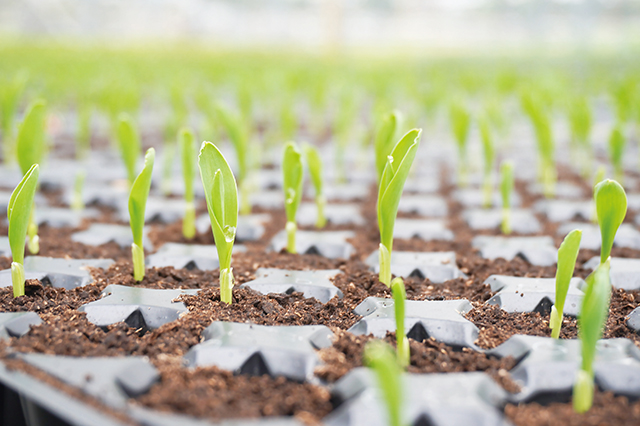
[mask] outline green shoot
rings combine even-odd
[[[609,153],[615,173],[616,180],[622,182],[624,174],[623,163],[623,159],[626,141],[621,125],[619,122],[613,129],[608,142]]]
[[[231,260],[233,245],[235,240],[238,216],[238,192],[234,175],[226,159],[214,144],[210,142],[203,142],[198,158],[198,164],[205,193],[207,205],[220,266],[220,293],[221,301],[227,304],[232,304],[232,289],[234,285],[234,278],[231,266]]]
[[[585,97],[580,97],[574,101],[570,107],[569,114],[569,118],[572,137],[572,141],[581,148],[581,156],[579,160],[582,165],[582,171],[585,176],[589,176],[591,169],[592,157],[591,148],[589,140],[589,135],[591,131],[593,120],[593,116],[590,103]]]
[[[308,168],[315,191],[315,200],[317,208],[317,215],[316,228],[323,228],[326,224],[326,218],[324,213],[324,209],[326,204],[326,199],[323,193],[322,166],[322,160],[316,148],[311,146],[306,146],[305,151]]]
[[[195,168],[195,159],[194,138],[193,134],[190,130],[185,128],[180,131],[179,138],[180,149],[182,160],[182,169],[185,188],[184,192],[186,205],[183,223],[183,234],[186,239],[192,239],[195,235],[196,231],[195,222],[196,212],[194,200],[194,192],[193,181],[196,173]]]
[[[152,173],[155,157],[155,149],[150,147],[145,156],[144,166],[141,172],[135,179],[131,187],[128,205],[130,220],[130,224],[133,236],[132,251],[134,278],[138,282],[143,280],[145,275],[145,264],[143,244],[143,234],[145,219],[145,212],[147,200],[151,184]]]
[[[513,171],[514,167],[513,162],[509,161],[504,161],[501,165],[500,190],[502,201],[502,222],[501,229],[504,234],[509,235],[511,232],[511,195],[513,191],[514,181]]]
[[[0,128],[2,131],[3,153],[3,160],[5,164],[9,164],[13,160],[15,155],[14,148],[14,125],[16,112],[28,78],[26,73],[20,72],[14,76],[13,80],[9,82],[3,82],[0,85]]]
[[[594,174],[593,184],[594,190],[596,185],[604,180],[606,175],[606,168],[604,165],[600,165],[596,171],[595,176]],[[593,223],[597,224],[598,220],[597,219],[597,212],[594,203],[592,213],[592,217],[591,219]]]
[[[85,170],[81,170],[76,173],[74,183],[74,187],[73,198],[71,204],[71,209],[78,211],[82,211],[85,207],[82,195],[85,177]]]
[[[379,388],[387,406],[388,422],[389,426],[401,426],[402,422],[401,418],[402,412],[403,391],[402,380],[402,369],[398,363],[393,350],[389,345],[380,340],[372,340],[365,345],[364,354],[364,362],[366,366],[372,369],[376,375]]]
[[[523,95],[522,100],[523,108],[530,118],[534,127],[539,157],[539,173],[546,197],[552,197],[555,191],[556,173],[554,154],[555,149],[552,132],[551,121],[541,98],[535,96],[531,93]]]
[[[582,361],[573,390],[573,407],[576,412],[583,413],[590,409],[593,401],[594,389],[594,376],[593,363],[595,358],[597,342],[602,336],[605,323],[608,315],[611,292],[611,286],[609,274],[610,266],[610,261],[608,257],[587,279],[588,285],[586,289],[578,319],[579,336],[581,343],[581,351]]]
[[[117,136],[122,158],[127,172],[127,176],[131,186],[136,178],[136,163],[141,147],[138,132],[130,116],[125,113],[121,113],[118,119],[117,132]]]
[[[627,198],[623,188],[617,181],[607,179],[596,185],[594,191],[594,198],[596,207],[597,217],[601,233],[601,264],[605,262],[610,256],[615,236],[626,215],[627,209]]]
[[[300,203],[302,194],[303,172],[303,167],[301,159],[301,154],[296,144],[292,142],[288,142],[285,147],[282,166],[283,170],[283,185],[285,196],[285,207],[287,219],[286,227],[287,237],[287,251],[290,253],[296,253],[295,237],[297,228],[296,219],[297,210]]]
[[[405,333],[405,308],[406,292],[404,283],[401,277],[396,277],[391,282],[391,287],[394,303],[396,327],[396,334],[397,354],[398,362],[402,368],[406,368],[410,363],[410,348],[408,339]]]
[[[458,149],[459,159],[459,186],[466,186],[467,182],[467,144],[471,121],[471,115],[461,101],[455,101],[450,106],[450,119],[453,132]]]
[[[17,158],[23,175],[25,175],[32,165],[41,163],[46,149],[46,135],[45,131],[46,119],[46,101],[39,99],[30,104],[23,120],[19,127],[16,140]],[[28,247],[30,253],[35,254],[39,253],[39,244],[38,227],[33,217],[35,208],[32,208],[27,234],[28,234]]]
[[[493,188],[492,181],[492,171],[495,159],[495,153],[493,139],[488,119],[484,118],[479,121],[479,125],[482,144],[484,161],[483,184],[483,204],[486,209],[492,205],[492,192]]]
[[[14,298],[24,295],[25,274],[24,267],[24,247],[35,194],[37,188],[39,175],[39,164],[34,164],[29,169],[11,195],[7,213],[9,223],[8,236],[13,258],[11,266],[11,272]]]
[[[386,164],[388,155],[391,153],[401,119],[400,113],[398,111],[394,111],[385,115],[384,115],[376,130],[374,142],[375,160],[378,182],[380,181]]]
[[[555,303],[552,307],[549,322],[549,326],[552,330],[552,337],[558,340],[563,318],[563,310],[571,278],[572,278],[576,260],[578,255],[582,235],[582,231],[577,229],[570,232],[563,241],[558,251],[557,269],[555,280]]]
[[[379,281],[389,286],[391,282],[391,255],[393,243],[393,232],[397,213],[400,200],[405,183],[416,155],[422,129],[414,129],[405,134],[395,146],[388,158],[379,186],[377,205],[377,215],[381,239],[379,261],[380,266]]]

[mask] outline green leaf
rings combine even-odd
[[[580,97],[572,103],[569,113],[570,125],[573,139],[584,145],[588,144],[589,140],[589,136],[591,129],[593,120],[592,115],[591,106],[586,97]]]
[[[155,149],[150,147],[145,156],[144,166],[142,170],[135,179],[131,188],[129,197],[128,206],[130,220],[130,224],[133,236],[134,243],[139,247],[143,247],[143,232],[145,221],[145,212],[147,200],[149,194],[155,157]]]
[[[500,189],[502,200],[502,204],[504,209],[509,209],[511,205],[511,195],[513,190],[514,184],[514,178],[513,173],[514,167],[513,162],[509,161],[504,161],[501,166],[501,172]]]
[[[117,138],[122,158],[126,169],[129,182],[132,184],[136,178],[136,162],[141,149],[138,133],[132,120],[129,114],[123,113],[118,117]]]
[[[305,148],[306,159],[311,180],[315,190],[316,196],[324,194],[323,193],[322,166],[322,160],[318,151],[315,147],[308,145]]]
[[[611,158],[611,161],[618,176],[618,178],[621,178],[623,173],[623,157],[625,148],[626,140],[620,123],[617,123],[613,129],[608,142],[609,153]]]
[[[235,238],[238,216],[238,192],[235,177],[226,159],[214,144],[204,141],[201,147],[198,159],[198,164],[203,185],[214,238],[218,254],[221,270],[230,268],[232,251]]]
[[[303,167],[301,159],[301,154],[296,144],[292,142],[288,142],[285,147],[282,166],[283,170],[283,183],[285,198],[285,206],[287,221],[295,223],[297,210],[300,203],[302,194],[303,172]]]
[[[401,277],[397,277],[392,280],[390,285],[394,302],[394,306],[396,326],[396,331],[397,353],[398,363],[403,367],[409,366],[410,360],[410,349],[408,339],[405,332],[405,311],[406,291],[404,283]]]
[[[463,157],[466,155],[466,148],[471,121],[471,116],[469,112],[461,101],[458,100],[451,103],[449,112],[450,114],[450,119],[453,132],[460,156]]]
[[[596,206],[596,211],[601,234],[601,263],[603,263],[609,258],[612,248],[615,236],[626,215],[627,209],[627,198],[624,189],[619,183],[614,180],[606,179],[596,185],[594,191],[594,198]]]
[[[12,193],[9,201],[7,214],[9,225],[8,236],[14,262],[22,264],[24,259],[25,241],[36,190],[38,185],[39,173],[39,164],[33,164],[29,169]]]
[[[479,125],[481,138],[483,150],[484,164],[484,171],[485,175],[490,174],[495,160],[495,155],[493,139],[490,128],[488,119],[486,117],[479,120]]]
[[[422,129],[413,129],[403,136],[403,137],[395,146],[391,154],[388,158],[380,181],[379,188],[377,206],[378,223],[381,237],[381,242],[391,253],[393,241],[393,230],[399,204],[403,189],[405,183],[416,155]]]
[[[46,148],[45,144],[46,140],[45,126],[46,118],[46,101],[39,99],[31,103],[27,110],[23,121],[19,127],[16,142],[18,163],[19,163],[22,173],[26,174],[33,164],[38,164],[42,162],[42,158]]]
[[[182,160],[182,169],[185,187],[185,200],[188,202],[193,202],[194,198],[194,189],[193,182],[195,175],[195,159],[196,159],[193,133],[188,128],[183,128],[180,132],[180,136],[179,141]]]
[[[246,126],[239,115],[235,114],[228,108],[221,104],[216,104],[216,112],[218,117],[228,136],[230,141],[234,147],[238,163],[238,180],[242,182],[242,181],[246,175],[247,165],[248,137]]]
[[[402,370],[398,363],[393,349],[387,344],[380,340],[372,340],[365,345],[364,354],[364,362],[366,366],[372,369],[376,375],[379,388],[381,392],[387,407],[388,419],[389,426],[401,426],[402,410],[402,403],[404,395],[402,383]]]
[[[556,287],[555,305],[561,316],[563,310],[571,278],[572,278],[579,250],[582,234],[581,230],[576,229],[570,232],[564,239],[558,251],[557,269],[556,273],[555,282]]]
[[[375,157],[375,161],[378,179],[379,181],[381,179],[388,157],[392,150],[401,117],[399,111],[393,111],[383,117],[377,128],[374,141]]]

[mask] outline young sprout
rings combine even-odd
[[[539,157],[539,174],[543,186],[545,197],[552,197],[555,191],[556,173],[554,154],[555,149],[554,144],[550,118],[541,99],[530,93],[522,95],[522,100],[523,108],[531,120],[534,127]]]
[[[380,340],[372,340],[365,345],[364,352],[364,364],[373,370],[377,378],[378,386],[381,392],[387,407],[388,419],[388,425],[393,426],[401,426],[402,422],[401,418],[402,414],[403,389],[402,382],[402,369],[399,365],[393,350],[389,345]]]
[[[387,161],[388,156],[392,151],[398,128],[400,123],[401,117],[399,111],[394,111],[385,115],[384,115],[376,130],[374,142],[375,160],[378,182],[380,181]]]
[[[14,148],[14,132],[15,116],[24,90],[27,82],[28,77],[25,72],[20,72],[14,76],[12,81],[0,83],[0,128],[2,131],[3,155],[3,160],[5,164],[9,164],[13,160],[15,155]]]
[[[287,237],[287,251],[290,253],[296,253],[296,244],[295,240],[297,227],[296,222],[296,216],[298,207],[300,203],[302,194],[303,172],[303,168],[300,151],[295,143],[290,142],[285,145],[282,167],[283,169],[283,185],[285,196],[285,207],[287,219],[286,227]]]
[[[194,192],[193,181],[196,173],[195,168],[195,159],[194,138],[193,134],[190,130],[185,128],[180,131],[179,138],[180,149],[182,160],[182,167],[185,189],[185,200],[186,204],[183,222],[183,234],[186,239],[192,239],[196,234],[195,220],[196,212],[194,200]]]
[[[580,156],[579,161],[582,165],[582,172],[587,178],[591,172],[592,155],[589,137],[593,121],[593,117],[590,104],[586,97],[579,97],[570,105],[569,116],[570,125],[572,137],[572,141],[580,148]]]
[[[405,333],[405,308],[406,292],[404,283],[401,277],[396,277],[391,282],[391,287],[394,303],[396,327],[397,360],[401,367],[406,368],[410,363],[410,348],[408,339]]]
[[[117,137],[121,155],[127,172],[127,176],[131,186],[136,178],[136,163],[141,147],[138,133],[132,120],[129,114],[121,113],[118,118],[117,131]]]
[[[596,171],[595,175],[594,176],[593,183],[594,191],[596,185],[604,180],[606,175],[606,168],[604,165],[600,165]],[[598,220],[597,219],[597,213],[596,208],[594,203],[592,211],[592,219],[591,217],[592,222],[597,224]]]
[[[232,250],[235,239],[238,216],[238,192],[234,175],[226,159],[214,144],[210,142],[203,142],[198,158],[198,164],[204,189],[213,234],[220,264],[220,293],[221,301],[227,304],[232,304],[232,290],[234,283],[234,278],[231,263]]]
[[[326,204],[326,199],[323,193],[322,168],[322,160],[316,148],[311,146],[306,146],[305,151],[308,169],[311,177],[311,180],[315,190],[315,200],[317,208],[317,215],[316,228],[323,228],[326,224],[326,218],[324,213],[324,209]]]
[[[414,129],[405,134],[395,146],[388,158],[380,181],[377,204],[377,214],[381,240],[379,248],[379,262],[380,266],[379,281],[389,286],[391,282],[391,255],[393,243],[393,234],[396,216],[403,188],[416,155],[422,129]]]
[[[79,170],[76,174],[74,182],[74,186],[73,197],[71,203],[71,209],[78,211],[82,211],[85,207],[82,195],[85,177],[85,170]]]
[[[549,326],[552,330],[552,337],[558,340],[563,318],[563,311],[564,305],[578,254],[582,235],[582,231],[577,229],[570,232],[563,241],[558,251],[557,269],[555,280],[555,304],[552,306],[550,315]]]
[[[33,164],[29,169],[11,195],[9,201],[7,214],[9,223],[8,236],[13,258],[11,266],[11,273],[14,297],[18,297],[24,295],[25,273],[23,264],[24,262],[24,246],[32,208],[39,177],[39,164]]]
[[[602,181],[595,186],[594,195],[598,222],[601,234],[601,257],[600,264],[603,264],[610,256],[615,236],[626,215],[627,209],[627,198],[623,188],[617,181],[608,179]]]
[[[605,323],[608,315],[611,292],[611,286],[609,273],[610,265],[610,258],[600,264],[587,281],[591,281],[586,289],[578,319],[578,328],[581,345],[581,364],[573,390],[573,407],[576,412],[583,413],[589,410],[592,406],[594,391],[594,376],[593,363],[595,358],[597,342],[602,336]]]
[[[460,186],[466,186],[467,182],[467,144],[471,121],[471,115],[462,102],[456,101],[450,105],[450,119],[453,132],[458,149],[459,159],[459,182]]]
[[[510,213],[511,201],[511,195],[513,191],[514,183],[513,169],[514,167],[513,162],[509,161],[504,161],[501,166],[500,188],[502,201],[502,222],[501,229],[503,233],[507,235],[511,233]]]
[[[615,172],[616,180],[622,182],[624,174],[623,163],[623,159],[626,141],[621,125],[619,122],[613,129],[608,142],[609,153],[613,167]]]
[[[483,194],[483,204],[486,209],[492,205],[492,194],[493,190],[492,179],[492,172],[495,159],[495,153],[493,139],[488,119],[486,117],[479,120],[479,125],[482,144],[484,161]]]
[[[45,132],[46,110],[46,101],[39,99],[30,104],[23,120],[19,127],[16,140],[17,157],[19,165],[23,174],[25,176],[32,166],[32,165],[41,163],[46,149],[46,136]],[[35,208],[32,208],[27,232],[28,238],[28,249],[31,254],[37,254],[39,251],[39,245],[38,226],[34,219],[34,212]]]
[[[143,244],[143,234],[145,219],[145,212],[147,200],[151,184],[151,180],[155,157],[155,149],[150,147],[145,156],[144,166],[141,172],[135,179],[131,188],[128,205],[130,220],[130,224],[133,236],[132,253],[134,276],[135,281],[143,281],[145,274],[145,262]]]

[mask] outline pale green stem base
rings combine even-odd
[[[510,208],[503,208],[502,213],[502,219],[501,230],[503,234],[508,235],[511,233],[511,226],[510,221],[511,217],[510,212]]]
[[[316,227],[319,228],[323,228],[326,224],[326,218],[324,212],[325,207],[326,203],[326,198],[321,194],[317,195],[315,199],[317,208],[317,216]]]
[[[251,214],[252,206],[249,197],[251,192],[250,187],[246,182],[247,179],[243,179],[243,180],[240,184],[240,215],[247,215]]]
[[[134,276],[135,281],[139,282],[143,280],[145,276],[145,261],[144,252],[143,248],[132,242],[132,256]]]
[[[410,363],[410,348],[408,339],[406,335],[401,336],[403,337],[397,337],[397,347],[398,361],[401,367],[406,368]]]
[[[232,304],[232,289],[234,285],[234,279],[233,272],[231,267],[220,270],[220,293],[221,301],[227,304]]]
[[[185,213],[183,220],[183,235],[186,239],[190,239],[194,238],[196,231],[195,223],[196,215],[196,211],[195,206],[193,202],[187,202],[186,206]]]
[[[573,390],[573,409],[578,413],[583,413],[588,411],[592,407],[594,392],[594,376],[588,372],[581,369],[579,370]]]
[[[290,253],[296,253],[296,236],[297,226],[295,222],[288,221],[285,228],[287,235],[287,251]]]
[[[492,195],[493,190],[491,178],[490,174],[485,174],[483,182],[483,208],[487,208],[491,207],[492,203]]]
[[[554,166],[546,166],[543,170],[543,191],[546,198],[553,198],[555,194],[556,174]]]
[[[71,208],[76,211],[80,211],[84,210],[85,206],[82,198],[82,194],[85,176],[84,172],[79,172],[75,177],[73,197],[71,204]]]
[[[161,191],[163,195],[167,196],[171,194],[172,190],[172,175],[174,160],[175,160],[173,155],[174,151],[174,143],[168,144],[165,143],[165,151],[163,161],[163,166],[161,187]]]
[[[11,276],[13,288],[13,293],[14,297],[24,296],[25,292],[25,271],[23,265],[17,262],[12,262],[11,267]]]
[[[27,233],[28,237],[28,249],[30,253],[35,255],[39,253],[39,244],[38,227],[35,221],[34,217],[34,213],[35,207],[32,207],[29,222]]]
[[[563,317],[561,313],[557,309],[555,305],[552,305],[549,321],[549,326],[552,330],[551,337],[558,340],[562,324]]]
[[[379,281],[389,286],[391,282],[391,254],[389,250],[381,243],[379,246]]]

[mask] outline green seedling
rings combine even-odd
[[[323,167],[321,158],[316,148],[311,146],[306,146],[305,151],[307,164],[312,183],[315,190],[315,200],[317,208],[317,215],[316,228],[323,228],[326,224],[326,218],[324,213],[324,209],[326,204],[326,199],[323,192],[322,167]]]
[[[24,286],[25,282],[24,259],[25,238],[27,234],[35,193],[38,185],[39,171],[39,164],[33,164],[10,196],[7,214],[9,223],[8,236],[13,258],[11,266],[11,273],[14,297],[18,297],[25,294]]]
[[[594,190],[596,185],[604,180],[606,175],[606,168],[604,165],[600,165],[596,171],[593,181],[593,189],[594,187]],[[591,218],[592,222],[597,224],[598,220],[597,219],[597,213],[596,208],[594,203],[592,211],[592,216]]]
[[[11,81],[0,83],[0,128],[2,131],[3,153],[3,159],[5,164],[9,164],[15,157],[14,148],[15,116],[23,93],[27,82],[27,74],[23,72],[19,72]]]
[[[467,183],[468,166],[467,165],[467,144],[471,121],[471,115],[461,101],[455,101],[450,106],[450,121],[458,150],[459,166],[459,184],[464,187]]]
[[[609,273],[610,267],[610,260],[608,257],[594,272],[587,280],[588,282],[578,319],[578,329],[581,346],[581,364],[573,390],[573,407],[576,412],[583,413],[589,410],[592,406],[594,391],[594,376],[593,363],[595,358],[597,342],[602,336],[605,323],[608,315],[611,292],[611,286]]]
[[[539,160],[539,174],[543,187],[545,196],[549,198],[553,196],[555,191],[556,173],[555,160],[554,155],[555,149],[550,118],[542,99],[530,93],[523,95],[522,100],[523,108],[531,120],[535,131]]]
[[[623,163],[623,159],[626,141],[622,127],[619,122],[613,129],[608,142],[609,153],[615,173],[616,179],[621,183],[624,175]]]
[[[396,134],[400,124],[401,118],[399,111],[394,111],[385,115],[384,115],[376,130],[374,142],[375,158],[375,162],[378,180],[379,183],[386,165],[388,156],[392,151],[394,142],[397,140]]]
[[[85,178],[85,170],[79,170],[75,176],[74,185],[73,197],[71,203],[71,209],[78,211],[82,211],[85,207],[82,195]]]
[[[364,354],[364,364],[373,370],[377,378],[377,383],[386,404],[388,417],[388,425],[393,426],[402,426],[402,406],[403,396],[402,375],[403,371],[399,364],[392,348],[387,344],[380,340],[372,340],[365,345]]]
[[[598,222],[601,234],[601,249],[600,264],[603,264],[610,256],[615,236],[626,215],[627,209],[627,199],[626,194],[622,186],[614,180],[607,179],[602,181],[595,186],[594,195]]]
[[[182,167],[185,189],[185,213],[183,221],[183,234],[186,239],[191,239],[195,236],[196,230],[195,222],[196,214],[194,199],[194,189],[193,182],[196,173],[194,161],[195,163],[194,135],[189,129],[181,129],[179,136],[179,141],[182,160]]]
[[[570,232],[563,241],[558,251],[557,269],[555,280],[555,304],[552,306],[550,315],[549,326],[552,330],[552,338],[558,339],[563,319],[563,310],[571,278],[572,278],[579,249],[582,235],[582,231],[577,229]]]
[[[588,177],[591,172],[592,156],[589,138],[593,121],[593,116],[590,104],[586,97],[580,97],[571,104],[569,112],[569,118],[572,137],[572,142],[580,148],[580,157],[578,160],[582,166],[583,176]]]
[[[117,132],[117,139],[123,162],[125,166],[130,185],[133,185],[133,183],[136,178],[136,164],[141,148],[138,132],[129,114],[123,113],[118,117]]]
[[[155,150],[151,148],[146,152],[144,166],[142,170],[135,179],[131,188],[128,205],[130,220],[130,224],[133,236],[132,251],[134,278],[138,282],[143,280],[145,275],[145,262],[143,244],[143,235],[145,220],[145,212],[147,200],[151,184],[151,180],[155,157]]]
[[[483,182],[483,204],[486,209],[492,205],[492,194],[493,190],[492,175],[493,166],[495,161],[495,153],[493,139],[488,119],[484,118],[479,121],[480,134],[482,143],[484,163]]]
[[[403,280],[398,276],[391,281],[391,287],[394,303],[396,327],[397,360],[401,367],[406,368],[410,363],[410,348],[408,339],[405,333],[405,310],[406,292]]]
[[[514,179],[513,172],[514,166],[512,161],[504,161],[501,166],[500,189],[502,201],[502,220],[501,229],[502,233],[507,235],[511,233],[511,196],[514,186]]]
[[[399,204],[405,183],[416,155],[422,129],[413,129],[402,137],[388,157],[379,186],[377,205],[377,214],[381,240],[379,248],[379,262],[380,266],[379,281],[389,286],[391,282],[391,255],[393,243],[393,232]]]
[[[19,127],[16,140],[17,159],[23,175],[35,164],[40,164],[46,151],[46,134],[45,130],[46,122],[46,101],[39,99],[30,104],[23,120]],[[35,206],[30,210],[31,212],[27,234],[28,234],[28,249],[31,254],[37,254],[39,251],[39,244],[38,227],[34,217]]]
[[[221,301],[227,304],[232,304],[232,289],[234,285],[234,278],[231,263],[233,245],[235,240],[238,217],[238,192],[235,177],[226,159],[214,144],[210,142],[203,142],[198,159],[198,164],[204,189],[213,234],[220,264],[220,295]]]
[[[286,227],[287,239],[287,251],[290,253],[296,253],[296,244],[295,240],[297,228],[296,221],[297,210],[300,203],[302,194],[303,172],[303,166],[301,158],[301,154],[296,144],[292,142],[288,142],[285,147],[282,166],[283,170],[283,184],[285,199],[285,208],[287,219]]]

